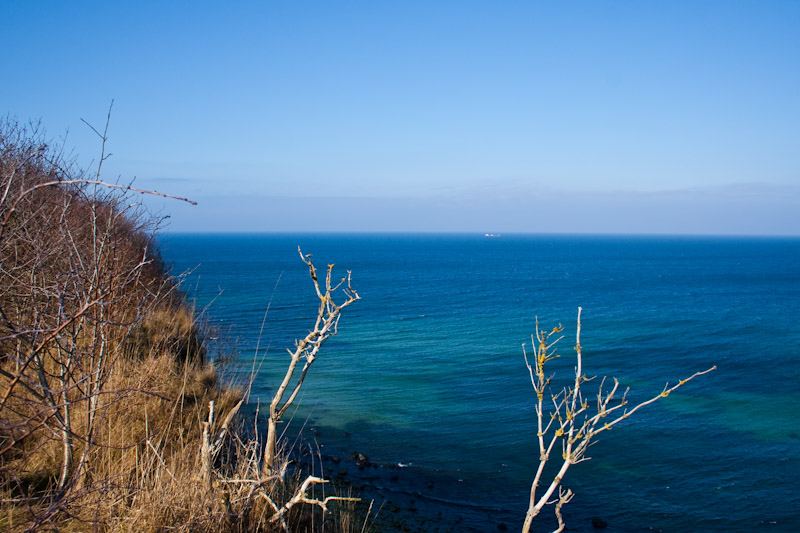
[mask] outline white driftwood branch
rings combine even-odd
[[[581,307],[578,312],[575,350],[577,354],[574,383],[555,393],[551,387],[552,376],[546,376],[545,365],[553,359],[559,357],[555,350],[556,343],[564,337],[559,337],[552,341],[551,337],[564,330],[560,325],[549,332],[539,330],[538,318],[536,322],[536,332],[532,339],[535,347],[535,360],[531,361],[523,343],[523,355],[537,399],[535,410],[537,418],[537,436],[539,448],[539,463],[531,486],[528,511],[522,529],[523,533],[528,533],[534,519],[546,505],[555,504],[555,514],[558,520],[558,532],[566,529],[560,509],[573,498],[572,490],[563,491],[560,484],[570,466],[589,459],[585,454],[593,438],[598,434],[608,430],[641,408],[667,396],[693,379],[715,370],[716,366],[698,372],[670,387],[668,382],[661,393],[626,410],[628,389],[618,398],[619,383],[615,378],[610,389],[604,393],[605,377],[600,383],[597,394],[596,413],[589,415],[589,401],[582,396],[581,385],[592,380],[583,374],[581,337]],[[557,472],[543,493],[538,493],[545,467],[551,457],[551,452],[557,443],[561,444],[562,462]],[[545,395],[549,395],[552,408],[545,409]],[[558,499],[551,499],[558,489]]]
[[[289,350],[290,360],[286,373],[270,404],[267,439],[264,456],[264,474],[269,475],[274,463],[277,443],[277,425],[286,411],[296,398],[304,382],[310,367],[316,359],[323,343],[331,336],[336,334],[339,320],[343,309],[361,298],[351,284],[351,271],[335,285],[332,282],[333,263],[328,265],[324,283],[324,290],[320,285],[318,274],[309,254],[304,255],[298,246],[298,252],[302,260],[308,267],[311,280],[320,301],[314,327],[303,339],[296,341],[294,350]],[[305,361],[300,373],[290,391],[288,397],[284,399],[301,361]],[[334,302],[334,293],[341,289],[346,298],[340,305]]]
[[[309,498],[307,494],[308,489],[314,484],[324,484],[329,482],[319,477],[309,476],[305,480],[292,498],[278,510],[276,508],[276,514],[270,518],[270,522],[280,521],[283,526],[285,531],[288,531],[284,516],[292,507],[299,503],[304,503],[319,506],[324,512],[328,512],[327,504],[332,501],[349,501],[356,502],[361,500],[357,498],[333,496],[329,496],[321,500],[313,498]]]

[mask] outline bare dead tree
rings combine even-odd
[[[334,285],[332,281],[333,264],[328,264],[323,286],[321,287],[316,268],[311,259],[311,254],[304,255],[298,246],[301,259],[308,267],[309,274],[315,289],[319,302],[314,328],[303,339],[296,341],[294,350],[287,350],[290,355],[289,365],[282,381],[271,400],[268,422],[268,432],[264,455],[264,475],[270,475],[275,461],[277,440],[277,426],[286,411],[296,398],[302,386],[310,367],[316,359],[323,343],[331,336],[336,334],[342,310],[361,298],[351,284],[351,272],[347,270],[347,275]],[[339,304],[334,303],[334,295],[340,288],[346,298]],[[295,382],[291,383],[302,360],[303,365]],[[286,392],[290,390],[288,398],[284,399]]]
[[[307,266],[319,303],[313,327],[305,337],[297,341],[293,350],[287,350],[290,356],[289,366],[270,403],[266,443],[261,457],[254,451],[257,439],[246,442],[238,441],[238,468],[232,474],[214,469],[215,458],[230,433],[229,428],[232,418],[241,406],[241,402],[232,409],[219,428],[215,428],[214,404],[210,402],[208,418],[203,424],[203,434],[200,455],[200,477],[206,490],[214,491],[216,486],[223,486],[228,513],[247,523],[257,501],[265,503],[270,516],[266,524],[279,524],[285,532],[291,531],[286,516],[297,504],[307,504],[328,512],[328,504],[333,501],[360,501],[356,498],[330,495],[321,499],[308,495],[313,486],[327,484],[327,480],[311,475],[307,476],[285,500],[278,499],[270,488],[276,483],[284,485],[288,462],[285,457],[278,461],[278,425],[286,411],[298,396],[310,367],[315,361],[324,342],[331,336],[336,334],[342,310],[361,298],[352,286],[350,271],[335,284],[333,280],[333,264],[328,265],[323,282],[320,279],[310,254],[306,254],[298,247],[300,258]],[[345,299],[337,304],[334,298],[340,289]],[[217,439],[212,443],[212,434],[216,431]]]
[[[535,349],[531,362],[523,343],[523,353],[537,400],[535,407],[537,419],[537,432],[539,463],[531,486],[529,504],[522,531],[528,533],[531,529],[534,518],[548,505],[555,504],[554,510],[558,523],[557,532],[564,531],[565,525],[561,512],[562,507],[573,498],[572,490],[564,490],[561,485],[566,472],[571,466],[591,459],[584,454],[597,435],[609,430],[641,408],[667,396],[693,379],[715,370],[716,366],[695,373],[670,387],[668,382],[659,394],[630,408],[627,400],[628,388],[619,396],[619,381],[615,378],[610,389],[605,388],[605,377],[600,383],[593,408],[580,387],[593,379],[586,376],[583,368],[581,338],[581,307],[578,312],[575,350],[577,355],[574,382],[560,389],[554,389],[551,383],[554,375],[548,375],[545,370],[547,363],[560,356],[556,351],[556,345],[564,337],[560,335],[564,328],[560,325],[549,331],[539,330],[539,323],[536,319],[536,333],[530,338]],[[561,452],[561,463],[552,479],[548,482],[544,478],[545,469],[557,445]],[[539,492],[544,483],[547,487]]]

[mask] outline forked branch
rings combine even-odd
[[[308,496],[307,492],[312,485],[329,483],[327,480],[313,476],[307,477],[293,497],[280,508],[262,491],[261,494],[271,505],[276,513],[270,518],[270,522],[280,522],[285,532],[290,532],[285,519],[286,513],[298,503],[304,503],[320,507],[324,513],[328,512],[327,504],[332,501],[342,501],[359,502],[359,498],[332,496],[328,496],[321,500],[314,498]]]
[[[289,350],[290,360],[286,373],[270,404],[267,440],[264,457],[264,475],[270,475],[275,459],[277,440],[277,425],[286,411],[296,398],[311,366],[316,359],[322,345],[329,337],[337,333],[338,323],[343,309],[361,298],[351,284],[351,272],[347,270],[347,275],[334,284],[332,280],[333,264],[328,265],[323,284],[321,284],[310,254],[304,255],[298,246],[298,252],[303,262],[308,266],[309,274],[319,300],[319,304],[313,329],[303,339],[296,341],[294,350]],[[334,300],[334,293],[341,290],[345,297],[344,302],[337,304]],[[301,360],[303,363],[296,380],[292,383]],[[288,398],[283,398],[288,392]]]
[[[560,325],[549,332],[539,330],[538,318],[536,322],[536,332],[532,339],[535,349],[535,360],[531,361],[523,343],[523,354],[537,398],[535,409],[537,420],[537,436],[539,447],[539,464],[532,483],[528,510],[522,529],[523,533],[529,533],[534,518],[549,504],[555,504],[555,514],[558,520],[558,531],[564,530],[565,526],[561,513],[561,507],[572,499],[573,493],[568,489],[565,493],[560,485],[570,466],[589,459],[585,454],[593,438],[600,433],[608,430],[641,408],[665,397],[695,378],[715,370],[716,366],[698,372],[672,386],[666,385],[661,393],[628,409],[627,404],[627,390],[618,398],[619,382],[615,379],[610,390],[604,392],[605,377],[600,383],[597,394],[596,411],[590,412],[589,402],[582,394],[581,386],[592,379],[583,374],[581,337],[581,307],[578,314],[575,350],[577,354],[574,383],[556,392],[551,387],[552,376],[546,376],[545,365],[558,356],[555,346],[563,336],[550,340],[564,329]],[[546,489],[540,495],[538,489],[543,480],[543,474],[554,447],[560,443],[563,461]],[[551,500],[558,489],[558,498]]]

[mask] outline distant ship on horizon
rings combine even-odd
[[[485,233],[484,236],[487,237],[501,237],[501,234],[487,233]]]

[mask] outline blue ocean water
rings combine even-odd
[[[253,385],[253,399],[269,400],[288,360],[285,350],[309,330],[317,306],[313,288],[297,253],[298,244],[321,266],[336,262],[335,272],[352,271],[353,284],[363,299],[344,311],[337,336],[329,340],[306,380],[293,426],[314,425],[325,454],[346,454],[357,449],[388,472],[391,465],[412,465],[395,475],[370,479],[377,494],[418,507],[423,530],[495,531],[500,523],[517,530],[524,519],[531,479],[538,463],[533,392],[520,347],[533,333],[535,315],[546,329],[561,323],[567,328],[554,380],[567,384],[573,377],[575,320],[580,305],[586,374],[619,378],[634,403],[658,394],[664,385],[716,364],[718,368],[604,434],[590,450],[591,461],[572,466],[563,483],[577,494],[563,512],[571,531],[592,530],[591,517],[603,517],[610,531],[800,531],[800,429],[797,424],[800,400],[800,239],[692,237],[410,235],[313,235],[309,234],[217,235],[170,234],[161,238],[164,254],[176,272],[191,269],[184,287],[225,339],[238,339],[236,346],[220,342],[219,351],[235,351],[234,374],[247,381],[255,361],[260,373]],[[555,519],[546,511],[536,530],[554,529]],[[259,341],[264,312],[270,309]]]

